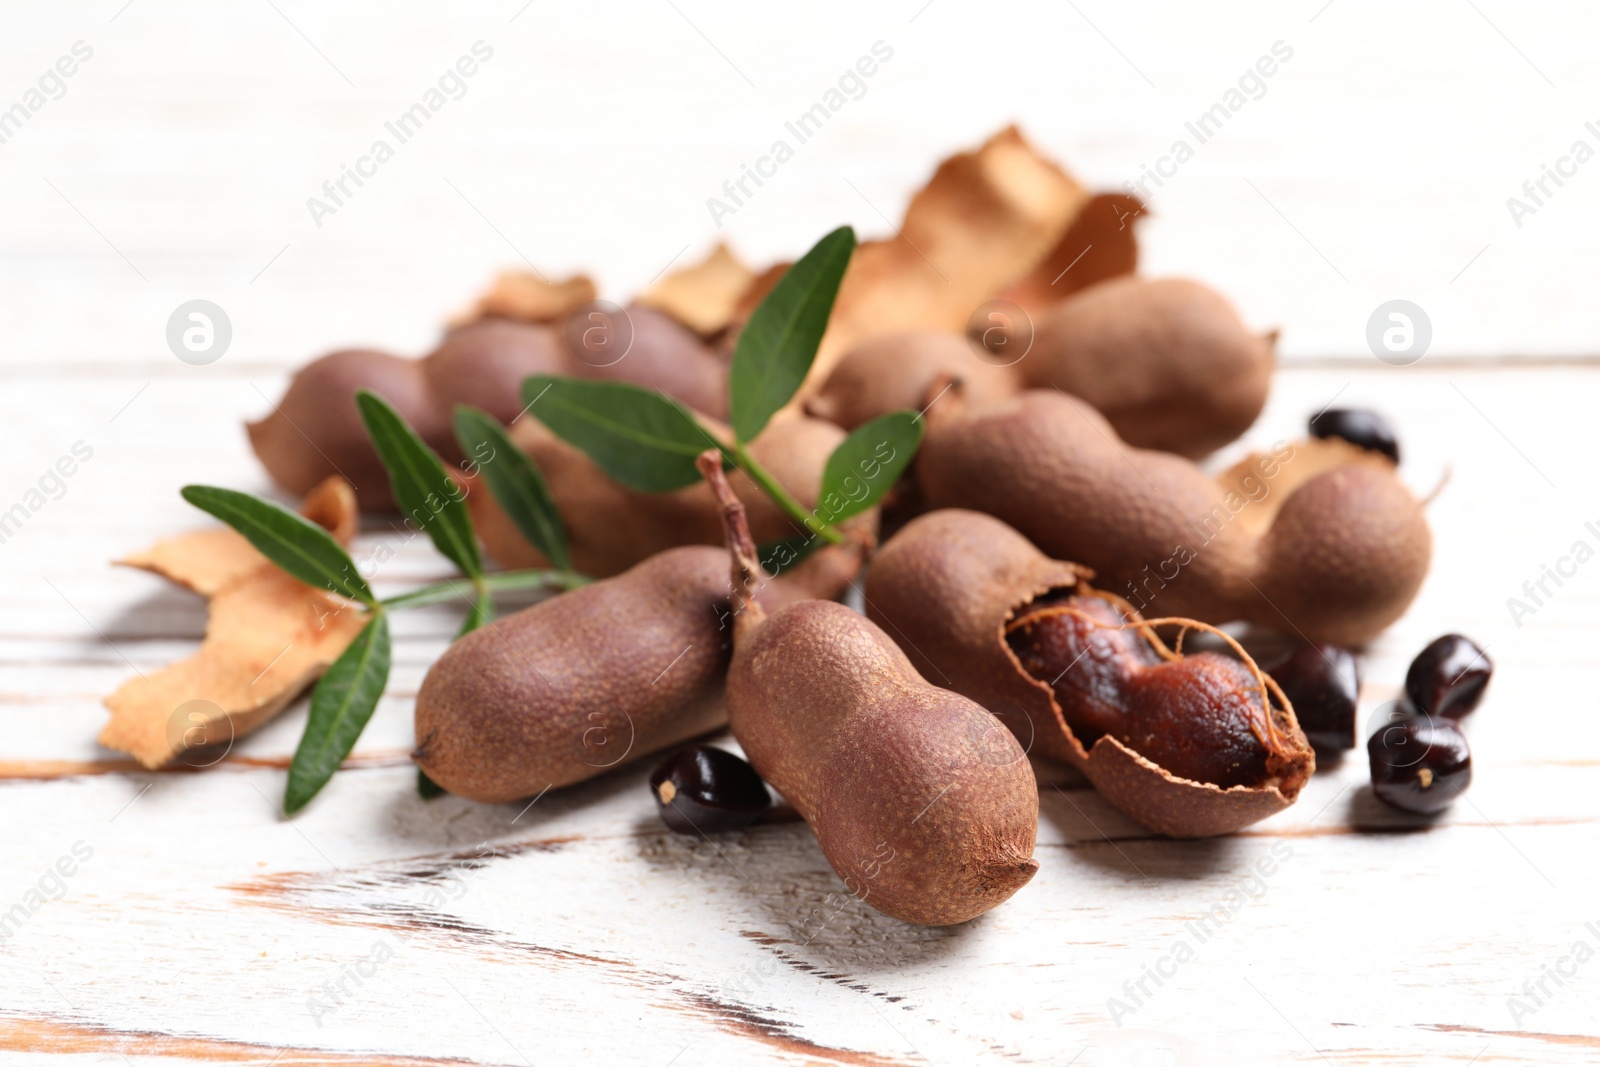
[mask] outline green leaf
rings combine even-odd
[[[851,227],[840,227],[824,237],[786,272],[755,310],[739,336],[729,376],[731,420],[737,440],[748,443],[758,435],[774,413],[788,403],[809,372],[828,321],[843,276],[857,242]]]
[[[827,523],[836,524],[873,506],[897,482],[916,452],[923,432],[923,419],[912,411],[895,411],[857,427],[833,452],[826,463],[819,498],[818,515]]]
[[[694,459],[707,448],[720,446],[679,403],[657,392],[621,382],[591,381],[561,376],[536,375],[525,380],[522,394],[528,410],[560,438],[584,452],[613,479],[630,488],[646,492],[669,492],[700,480]]]
[[[477,578],[484,570],[472,524],[460,486],[453,480],[443,463],[382,397],[364,388],[356,396],[359,412],[379,457],[389,474],[395,498],[405,516],[426,532],[438,550],[469,575]]]
[[[210,486],[192,485],[183,488],[180,493],[186,501],[216,517],[241,534],[266,557],[290,575],[311,586],[328,589],[338,594],[370,605],[376,602],[372,592],[343,547],[322,527],[280,506],[242,492]]]
[[[381,610],[374,613],[371,619],[314,688],[307,726],[290,766],[285,799],[286,812],[292,813],[305,806],[328,781],[348,755],[374,711],[387,682],[390,665],[390,640],[386,614]]]
[[[456,636],[458,639],[490,621],[494,618],[492,595],[489,589],[485,588],[480,591]]]
[[[541,474],[528,455],[517,447],[501,424],[484,411],[464,405],[455,408],[454,423],[457,440],[475,464],[490,492],[529,542],[541,552],[560,570],[571,569],[564,528],[556,505]]]
[[[419,768],[417,772],[416,786],[419,796],[425,801],[429,801],[446,794],[445,790],[431,779]]]

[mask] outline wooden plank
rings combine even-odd
[[[1415,608],[1368,652],[1364,708],[1395,698],[1409,656],[1435,633],[1458,628],[1487,643],[1498,669],[1489,698],[1471,722],[1477,780],[1466,802],[1425,828],[1373,800],[1360,754],[1321,771],[1296,807],[1229,840],[1182,843],[1153,838],[1067,774],[1041,766],[1040,875],[1008,905],[957,931],[899,925],[844,895],[803,824],[773,825],[707,842],[666,834],[652,814],[643,764],[522,807],[419,800],[411,789],[409,707],[423,671],[448,640],[457,616],[444,607],[399,618],[394,683],[345,772],[294,822],[278,816],[284,769],[304,719],[303,702],[204,772],[145,773],[92,743],[104,715],[97,699],[129,673],[186,653],[204,626],[198,603],[150,576],[100,562],[200,520],[175,495],[184,480],[262,485],[235,425],[259,400],[226,372],[149,391],[108,429],[98,456],[0,552],[10,608],[0,650],[0,811],[11,831],[0,913],[20,902],[79,841],[93,853],[0,947],[0,1049],[121,1054],[148,1061],[222,1060],[327,1063],[381,1060],[732,1062],[941,1063],[1005,1057],[1020,1062],[1122,1063],[1159,1054],[1195,1064],[1253,1059],[1589,1063],[1599,1042],[1582,969],[1561,987],[1546,975],[1582,940],[1600,947],[1592,898],[1600,808],[1600,727],[1589,682],[1600,581],[1582,569],[1518,628],[1504,603],[1599,518],[1583,453],[1568,444],[1595,396],[1595,367],[1428,369],[1329,366],[1285,371],[1251,443],[1296,436],[1306,414],[1328,403],[1376,403],[1396,417],[1410,481],[1426,492],[1449,465],[1452,479],[1431,507],[1436,565]],[[42,457],[63,438],[53,405],[101,412],[139,387],[138,374],[35,380],[15,416]],[[430,549],[408,544],[383,577],[394,590],[444,573]]]

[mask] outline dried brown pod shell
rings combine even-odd
[[[887,915],[930,926],[964,922],[1002,903],[1031,878],[1038,866],[1032,855],[1037,827],[1037,787],[1021,746],[976,703],[926,682],[888,635],[860,614],[836,603],[806,600],[770,613],[748,594],[764,582],[739,502],[722,476],[719,455],[712,451],[701,457],[701,469],[718,494],[726,520],[733,571],[733,655],[726,684],[730,724],[752,765],[809,822],[828,861],[856,895]]]
[[[928,508],[957,507],[986,512],[1008,523],[1053,558],[1077,560],[1097,571],[1102,586],[1147,614],[1178,615],[1214,624],[1246,621],[1349,647],[1363,645],[1402,614],[1421,586],[1431,557],[1431,537],[1421,504],[1400,481],[1387,458],[1337,440],[1303,440],[1249,457],[1220,479],[1212,479],[1186,458],[1124,446],[1104,417],[1083,401],[1052,390],[1030,390],[987,410],[964,415],[959,387],[931,408],[915,471]]]
[[[208,619],[203,642],[192,656],[127,681],[103,701],[112,715],[99,736],[100,744],[134,755],[144,767],[155,768],[187,755],[186,745],[242,737],[274,718],[326,670],[363,628],[367,617],[330,591],[309,586],[282,571],[232,528],[213,527],[167,539],[118,563],[154,572],[208,599]],[[300,514],[326,528],[339,543],[348,545],[360,526],[354,495],[345,482],[333,477],[315,488],[303,501]]]
[[[710,338],[727,328],[738,316],[741,304],[756,278],[756,274],[736,257],[725,244],[719,243],[701,262],[668,274],[636,299],[639,304],[665,312],[704,338]]]
[[[506,271],[498,275],[490,288],[479,297],[470,308],[452,319],[451,326],[463,325],[482,318],[505,318],[523,322],[544,323],[560,319],[574,309],[596,299],[596,289],[591,279],[583,275],[575,275],[555,283],[538,273],[529,271]]]
[[[728,553],[709,546],[683,546],[657,554],[620,575],[584,586],[487,624],[456,641],[425,675],[415,706],[416,763],[445,790],[481,802],[508,802],[585,780],[726,724],[723,684],[730,651]],[[862,543],[825,547],[767,586],[761,596],[772,608],[840,586],[838,574],[854,575],[862,565]]]
[[[1138,263],[1138,246],[1134,230],[1136,222],[1148,212],[1139,198],[1118,192],[1093,195],[1083,204],[1055,246],[1026,276],[999,296],[1014,303],[1033,314],[1044,310],[1072,294],[1110,278],[1135,273]]]
[[[1189,659],[1206,681],[1234,687],[1226,696],[1238,703],[1241,687],[1259,686],[1247,698],[1259,701],[1260,757],[1256,780],[1226,786],[1178,776],[1109,730],[1082,741],[1071,723],[1084,730],[1096,699],[1136,676],[1173,667],[1155,634],[1098,623],[1090,629],[1100,637],[1077,652],[1084,662],[1065,665],[1062,676],[1077,670],[1080,688],[1061,687],[1058,675],[1043,680],[1028,671],[1008,637],[1018,626],[1055,612],[1080,612],[1070,604],[1085,597],[1104,605],[1089,585],[1090,571],[1076,564],[1050,559],[1004,522],[976,512],[948,508],[921,516],[889,540],[876,555],[866,583],[867,615],[895,638],[922,675],[983,705],[1001,719],[1034,754],[1076,766],[1117,808],[1153,829],[1172,836],[1193,837],[1230,833],[1291,805],[1314,769],[1314,757],[1286,702],[1269,712],[1265,696],[1270,684],[1250,662]],[[1167,721],[1201,720],[1195,695],[1205,689],[1191,677],[1148,694],[1167,714]],[[1232,774],[1226,749],[1204,759],[1222,775]],[[1119,656],[1130,660],[1125,670],[1109,669]],[[1131,642],[1149,642],[1147,658]],[[1150,736],[1149,721],[1136,735]]]

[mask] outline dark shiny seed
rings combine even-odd
[[[1359,672],[1355,656],[1345,649],[1327,644],[1302,646],[1265,670],[1282,687],[1307,738],[1319,752],[1339,752],[1353,749],[1357,742],[1356,719],[1359,688]]]
[[[1397,464],[1401,461],[1399,447],[1394,430],[1383,416],[1369,409],[1328,409],[1310,419],[1309,428],[1311,434],[1321,440],[1336,436],[1362,448],[1384,454]]]
[[[1476,643],[1459,634],[1447,634],[1433,641],[1413,660],[1406,675],[1406,693],[1418,713],[1458,719],[1473,711],[1478,705],[1492,675],[1493,664]]]
[[[739,830],[753,823],[771,807],[771,797],[763,781],[746,761],[724,750],[709,746],[696,746],[681,750],[657,767],[649,779],[661,817],[669,828],[679,833],[697,835]]]
[[[1471,760],[1466,738],[1452,720],[1422,715],[1411,715],[1390,722],[1373,734],[1367,743],[1373,791],[1378,797],[1396,808],[1417,813],[1432,814],[1443,810],[1468,788],[1471,781]]]

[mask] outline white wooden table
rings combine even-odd
[[[1600,701],[1591,677],[1600,638],[1600,562],[1586,563],[1518,626],[1506,603],[1581,540],[1600,549],[1591,435],[1600,383],[1591,250],[1600,173],[1583,175],[1522,231],[1507,222],[1503,198],[1582,133],[1585,29],[1487,4],[1429,15],[1433,41],[1389,40],[1370,7],[1240,8],[1204,27],[1192,15],[1007,9],[981,17],[948,0],[886,13],[839,9],[803,32],[731,7],[681,4],[628,17],[487,4],[455,14],[301,6],[14,5],[0,39],[3,105],[81,37],[97,54],[1,153],[0,510],[19,502],[78,440],[94,454],[1,545],[0,916],[26,905],[0,944],[0,1058],[7,1062],[492,1063],[1197,1064],[1255,1062],[1594,1063],[1600,1056],[1600,959],[1572,959],[1577,941],[1600,958]],[[1104,186],[1120,182],[1277,38],[1289,35],[1303,62],[1167,196],[1147,247],[1157,269],[1197,271],[1236,295],[1254,323],[1285,325],[1288,361],[1248,445],[1294,436],[1328,402],[1382,407],[1401,429],[1407,480],[1425,494],[1448,466],[1453,478],[1432,507],[1436,561],[1418,602],[1367,654],[1363,715],[1396,696],[1409,659],[1436,634],[1459,629],[1486,645],[1498,672],[1470,725],[1476,780],[1463,802],[1425,829],[1371,798],[1362,754],[1321,770],[1296,807],[1233,838],[1198,843],[1155,839],[1074,781],[1041,777],[1040,873],[1011,903],[958,930],[910,928],[848,901],[803,824],[774,825],[710,842],[668,834],[654,816],[642,764],[521,808],[416,798],[408,752],[414,691],[458,623],[445,608],[398,617],[393,683],[347,768],[293,821],[275,810],[305,713],[303,701],[206,772],[147,773],[93,743],[116,684],[192,651],[205,621],[199,598],[107,560],[204,521],[175,494],[188,481],[266,490],[239,426],[279,394],[288,370],[321,347],[362,339],[413,349],[496,268],[527,255],[552,273],[586,265],[622,294],[714,235],[702,199],[877,38],[895,41],[897,61],[731,230],[753,260],[795,252],[842,217],[878,233],[936,159],[1021,113],[1040,140]],[[498,51],[440,130],[318,231],[302,200],[478,37]],[[1386,367],[1364,352],[1370,308],[1400,294],[1435,311],[1435,349],[1414,367]],[[169,355],[161,332],[173,306],[199,295],[229,308],[236,341],[221,362],[192,368]],[[1392,172],[1348,153],[1364,127],[1398,105],[1413,175],[1395,208]],[[443,576],[437,556],[409,545],[379,575],[380,593]],[[1483,112],[1469,151],[1446,103],[1453,92],[1511,102]],[[1236,913],[1201,945],[1189,923],[1237,900]],[[1248,873],[1267,855],[1281,862],[1258,886]],[[971,56],[1007,55],[991,78]]]

